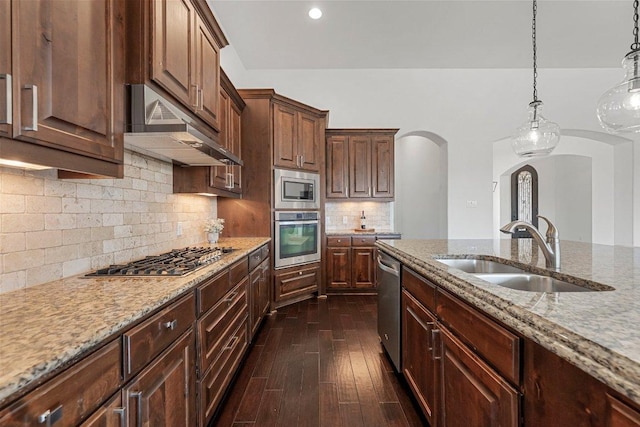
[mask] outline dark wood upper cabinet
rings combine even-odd
[[[6,123],[0,126],[0,134],[23,142],[0,141],[1,156],[77,172],[108,176],[122,176],[124,116],[124,2],[120,0],[97,1],[3,1],[0,7],[0,75],[4,77],[0,81],[0,122],[11,122],[11,130]],[[11,121],[7,110],[9,103],[12,111]],[[7,91],[9,82],[13,88]]]
[[[287,105],[276,103],[274,107],[274,166],[317,172],[320,170],[321,160],[320,154],[321,132],[320,124],[324,122],[316,116],[309,114]]]
[[[326,129],[327,165],[326,170],[327,178],[326,195],[327,199],[352,199],[378,201],[394,201],[394,136],[398,129]]]
[[[195,66],[194,31],[196,11],[190,0],[152,0],[151,5],[151,33],[150,37],[151,45],[151,78],[186,105],[195,105],[191,84],[195,84],[194,77]]]
[[[327,152],[326,156],[327,162],[326,181],[326,194],[327,198],[336,199],[341,199],[348,198],[349,172],[348,137],[335,135],[327,138]]]
[[[0,136],[11,137],[11,124],[13,120],[12,111],[12,78],[11,55],[11,1],[2,1],[0,4]]]
[[[297,131],[296,110],[292,108],[279,104],[274,104],[274,165],[279,166],[293,168],[299,168],[299,161],[297,143]]]
[[[394,137],[388,136],[374,136],[372,140],[372,197],[377,198],[394,198]]]
[[[350,137],[349,142],[349,198],[372,198],[371,187],[371,137],[355,135]]]
[[[127,1],[127,83],[148,83],[164,95],[168,95],[178,101],[183,110],[190,112],[216,131],[219,131],[220,61],[220,49],[229,44],[205,1],[201,0],[147,0],[147,1]]]
[[[191,167],[186,168],[174,165],[174,193],[213,193],[225,197],[238,198],[242,193],[241,177],[242,167],[236,166]],[[241,140],[242,112],[245,107],[244,102],[231,82],[222,69],[220,69],[220,86],[218,100],[219,104],[218,113],[219,133],[218,144],[240,158],[241,154]]]
[[[299,139],[298,150],[300,157],[300,168],[309,171],[319,172],[321,167],[320,150],[321,141],[319,125],[319,120],[313,116],[300,111],[298,114],[298,137]]]
[[[203,20],[196,15],[196,23],[195,28],[196,32],[195,49],[195,109],[197,114],[214,128],[219,129],[219,123],[218,119],[219,109],[220,79],[220,49],[211,33],[208,29]]]

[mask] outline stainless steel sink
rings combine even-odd
[[[477,277],[488,282],[504,287],[516,290],[534,292],[546,292],[550,293],[561,292],[588,292],[600,290],[577,285],[556,279],[551,277],[532,274],[473,274]]]
[[[516,267],[489,260],[473,259],[444,258],[435,260],[439,262],[468,273],[476,274],[477,273],[525,273],[525,271]]]

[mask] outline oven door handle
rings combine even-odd
[[[299,225],[318,224],[320,220],[316,220],[290,221],[282,221],[276,220],[279,226],[280,225]]]

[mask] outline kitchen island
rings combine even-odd
[[[562,259],[560,272],[552,272],[546,269],[543,255],[532,239],[501,239],[497,240],[381,240],[376,243],[379,249],[385,251],[441,289],[494,318],[523,338],[540,346],[580,369],[636,404],[640,404],[640,332],[636,325],[640,317],[640,249],[561,241]],[[494,260],[520,267],[535,273],[548,275],[580,285],[597,288],[614,287],[613,291],[546,293],[518,291],[495,285],[437,261],[446,257],[473,258]]]
[[[53,375],[76,362],[108,340],[117,338],[120,333],[165,305],[169,302],[189,293],[197,285],[217,274],[269,242],[270,238],[227,238],[220,241],[217,245],[234,248],[233,252],[197,271],[184,276],[174,277],[90,277],[76,276],[0,295],[0,407],[42,383]]]

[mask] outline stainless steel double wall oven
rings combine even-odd
[[[275,265],[276,269],[319,261],[321,257],[321,248],[319,174],[294,171],[282,169],[274,169],[274,193],[276,213],[274,218],[275,254]]]

